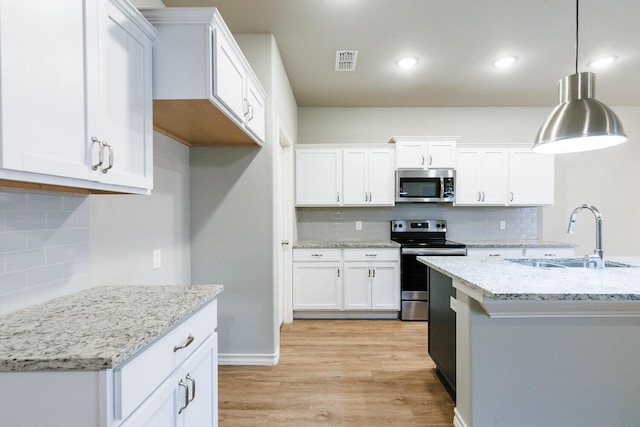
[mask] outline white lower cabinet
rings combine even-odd
[[[113,368],[94,371],[84,370],[56,371],[25,371],[0,373],[0,400],[5,408],[11,407],[16,410],[3,412],[0,424],[15,427],[50,426],[81,427],[216,427],[218,423],[217,362],[217,302],[215,299],[120,365]]]
[[[467,247],[467,256],[475,258],[497,258],[501,259],[508,258],[518,258],[522,257],[533,258],[554,258],[573,257],[575,254],[575,249],[571,247],[503,247],[479,248]]]
[[[293,311],[350,311],[354,310],[385,311],[398,311],[400,307],[400,280],[399,249],[390,248],[344,249],[312,249],[296,248],[293,255]]]

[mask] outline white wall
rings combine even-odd
[[[568,218],[573,208],[582,203],[591,203],[599,208],[604,217],[604,250],[611,255],[640,255],[640,248],[635,243],[640,240],[640,228],[632,226],[640,205],[635,196],[635,185],[640,182],[640,168],[636,168],[636,159],[640,158],[640,107],[612,107],[620,117],[630,140],[621,146],[595,152],[556,156],[556,201],[553,207],[539,208],[539,237],[546,240],[561,241],[578,244],[577,254],[591,253],[595,245],[593,220],[588,218],[589,213],[582,213],[577,225],[575,235],[566,235]],[[475,143],[532,143],[539,127],[552,108],[503,107],[488,108],[299,108],[299,143],[386,143],[392,136],[411,135],[460,135],[460,144]]]
[[[147,284],[190,284],[190,264],[189,219],[190,206],[189,191],[189,148],[159,133],[154,131],[154,188],[151,195],[90,195],[91,229],[92,285]],[[154,249],[161,249],[161,267],[153,270],[152,257]]]

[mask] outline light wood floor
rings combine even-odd
[[[454,404],[436,376],[433,363],[426,353],[427,322],[402,322],[398,320],[295,320],[290,324],[284,324],[281,330],[281,354],[279,363],[276,367],[219,366],[219,427],[263,426],[296,427],[324,426],[452,426]]]

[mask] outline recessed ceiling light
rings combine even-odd
[[[505,68],[510,66],[516,63],[518,59],[516,56],[506,56],[508,57],[504,57],[494,60],[492,64],[492,65],[497,68]]]
[[[617,57],[615,56],[610,56],[606,57],[600,58],[590,62],[587,64],[589,67],[596,68],[600,68],[605,67],[616,61]]]
[[[418,58],[414,57],[404,57],[399,59],[396,63],[397,66],[404,69],[408,69],[413,67],[417,65],[418,61]]]

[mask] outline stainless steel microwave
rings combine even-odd
[[[455,170],[451,169],[439,169],[417,170],[401,169],[396,171],[396,202],[412,202],[416,203],[437,202],[455,202]]]

